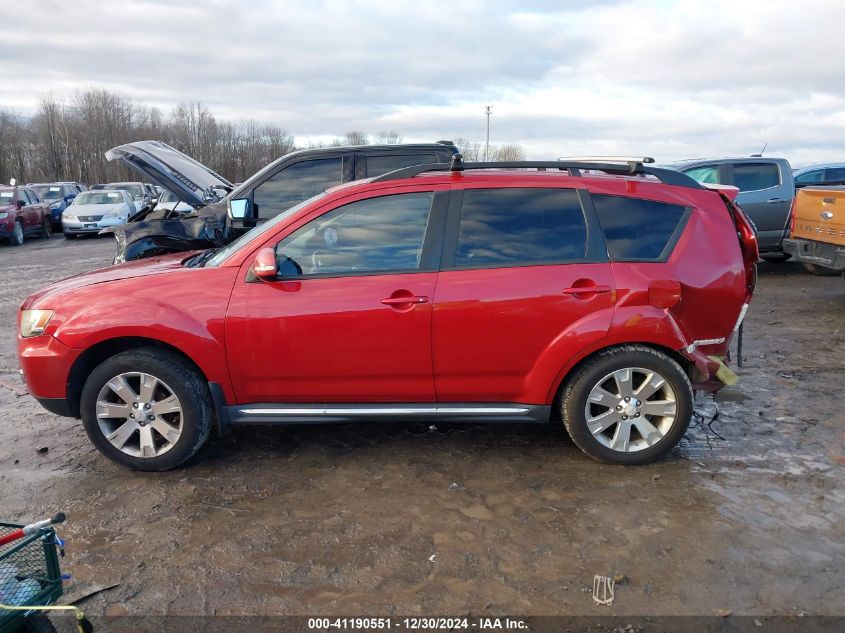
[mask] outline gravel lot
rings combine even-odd
[[[185,469],[159,474],[133,473],[107,461],[89,443],[79,422],[46,413],[27,393],[18,376],[15,349],[16,309],[27,294],[59,278],[108,264],[114,249],[111,239],[97,238],[69,242],[58,236],[50,240],[30,240],[21,247],[0,246],[4,272],[0,292],[0,517],[21,522],[64,510],[70,517],[62,532],[69,545],[63,568],[74,576],[65,591],[80,596],[96,586],[120,584],[85,601],[89,614],[224,614],[375,615],[707,614],[729,609],[734,615],[845,615],[845,392],[845,284],[841,278],[817,278],[791,263],[764,263],[745,331],[745,364],[739,385],[719,394],[719,418],[713,400],[700,400],[698,423],[670,459],[649,467],[624,468],[601,465],[581,455],[560,428],[507,425],[360,425],[238,429],[223,439],[213,439]],[[588,591],[594,574],[625,575],[612,607],[595,606]]]

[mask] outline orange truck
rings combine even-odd
[[[798,189],[793,207],[790,235],[783,243],[784,251],[792,256],[793,260],[800,261],[812,274],[829,275],[845,274],[845,187],[837,186],[828,187],[811,187]]]

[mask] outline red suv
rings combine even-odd
[[[28,387],[45,408],[59,415],[80,417],[92,442],[112,460],[143,471],[177,467],[197,452],[214,426],[222,433],[234,425],[416,420],[563,423],[576,444],[591,457],[613,464],[651,463],[677,445],[693,414],[693,389],[718,390],[729,342],[744,314],[753,291],[757,245],[753,227],[732,202],[736,188],[700,185],[684,174],[650,166],[645,162],[534,162],[462,164],[459,154],[450,165],[419,165],[336,187],[289,209],[220,250],[176,254],[109,267],[63,280],[29,297],[21,308],[18,353]]]

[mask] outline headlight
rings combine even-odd
[[[50,208],[56,210],[54,209],[58,209],[61,205],[62,204],[61,200],[50,205]]]
[[[20,326],[20,333],[23,338],[31,337],[41,335],[44,331],[53,314],[53,310],[22,310]]]
[[[76,221],[77,219],[75,215],[66,213],[62,215],[62,219],[69,221]]]
[[[8,218],[9,214],[8,212],[0,212],[0,220],[4,220],[4,219]]]

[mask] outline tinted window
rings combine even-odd
[[[733,168],[734,176],[734,184],[738,187],[740,191],[750,191],[766,189],[780,185],[780,172],[778,166],[774,164],[756,163],[749,163],[747,164],[734,164]]]
[[[254,203],[257,207],[257,218],[268,219],[293,206],[329,188],[342,183],[342,158],[334,158],[302,161],[288,166],[254,189]]]
[[[276,249],[280,272],[283,276],[388,271],[411,271],[418,270],[433,193],[412,193],[380,197],[351,203],[333,210],[312,221],[279,243]]]
[[[472,189],[464,190],[455,265],[459,267],[500,265],[504,266],[536,263],[581,260],[585,259],[586,243],[586,224],[576,191],[568,189],[550,189],[513,188],[509,189]]]
[[[845,168],[827,168],[825,175],[825,180],[830,181],[838,181],[845,180]]]
[[[719,184],[719,179],[718,166],[705,166],[693,168],[684,172],[684,173],[700,183],[710,183]]]
[[[676,230],[685,212],[685,208],[677,205],[618,196],[593,195],[592,199],[604,233],[609,255],[612,260],[656,260],[662,258],[663,252]]]
[[[435,156],[430,154],[420,154],[416,155],[405,155],[401,156],[389,155],[366,156],[368,177],[374,177],[400,168],[417,165],[438,162]]]
[[[815,170],[804,173],[795,177],[795,181],[798,183],[808,183],[819,182],[823,180],[824,170],[818,169],[820,170]]]

